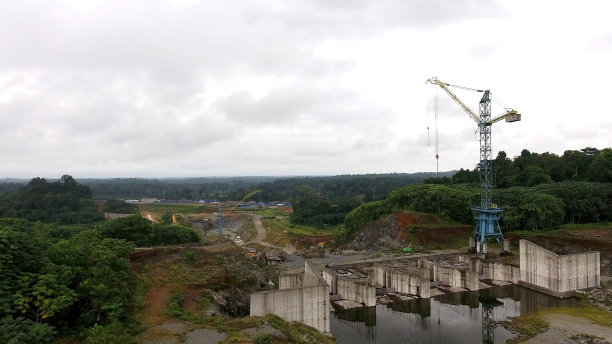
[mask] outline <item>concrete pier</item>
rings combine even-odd
[[[329,298],[330,290],[327,284],[316,272],[316,271],[308,261],[305,261],[304,271],[285,273],[279,277],[279,290],[270,291],[255,293],[251,294],[250,316],[264,316],[268,314],[274,314],[283,318],[288,321],[296,321],[315,328],[324,333],[330,333],[330,303]]]
[[[559,297],[567,297],[577,290],[600,286],[600,255],[597,251],[563,255],[559,255],[544,248],[534,244],[526,240],[520,240],[520,280],[518,284]]]

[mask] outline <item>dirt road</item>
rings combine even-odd
[[[280,249],[288,254],[292,254],[296,252],[296,248],[292,245],[288,243],[286,247],[280,247],[264,241],[266,236],[266,230],[263,225],[261,221],[263,217],[262,215],[253,215],[253,223],[256,229],[257,233],[256,238],[246,243],[247,244],[255,243],[264,246],[272,248]]]

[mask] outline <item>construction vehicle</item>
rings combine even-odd
[[[491,125],[503,119],[507,122],[515,122],[521,120],[521,115],[516,110],[506,107],[504,113],[492,119],[491,118],[491,95],[490,90],[477,89],[454,85],[440,81],[436,76],[427,80],[427,83],[439,86],[476,122],[480,136],[480,159],[477,166],[479,171],[481,188],[481,198],[480,205],[472,208],[476,213],[475,217],[477,221],[474,234],[474,242],[470,241],[470,249],[475,248],[477,252],[481,252],[486,253],[486,243],[489,238],[493,238],[499,243],[503,251],[503,235],[499,224],[500,214],[504,210],[492,202],[492,169],[491,146]],[[451,91],[449,87],[482,93],[484,93],[479,103],[479,113],[478,115]]]

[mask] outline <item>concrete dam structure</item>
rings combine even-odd
[[[279,290],[251,294],[251,316],[262,316],[272,313],[291,321],[298,321],[326,333],[330,332],[330,309],[333,299],[334,305],[343,309],[355,307],[374,307],[379,301],[378,296],[386,295],[395,300],[409,300],[417,298],[429,298],[437,295],[484,289],[496,285],[519,284],[556,297],[570,296],[576,290],[600,286],[600,269],[599,252],[591,252],[563,255],[556,254],[525,240],[520,240],[520,256],[502,257],[480,253],[456,253],[418,256],[324,266],[319,271],[306,259],[303,271],[282,273],[279,278]]]
[[[288,321],[297,321],[317,329],[321,332],[326,333],[330,333],[330,291],[329,287],[308,261],[305,261],[304,270],[295,272],[282,273],[279,278],[279,289],[277,290],[255,293],[251,294],[250,316],[264,316],[268,314],[274,314],[283,318]]]

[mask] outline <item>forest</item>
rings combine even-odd
[[[419,183],[425,179],[434,176],[436,173],[407,173],[302,177],[222,177],[149,179],[137,178],[89,179],[79,179],[81,184],[89,187],[93,199],[99,200],[153,198],[165,199],[216,200],[220,201],[239,200],[256,188],[262,191],[252,198],[258,201],[284,201],[298,198],[304,193],[297,188],[302,185],[308,185],[320,193],[324,194],[326,198],[335,200],[360,195],[367,201],[382,198],[392,190],[410,184]],[[15,191],[28,184],[28,180],[6,179],[0,181],[0,195]],[[451,177],[455,171],[441,173],[442,176]]]
[[[0,199],[0,314],[0,343],[48,343],[58,335],[72,334],[88,343],[129,342],[132,334],[138,330],[136,311],[143,301],[145,285],[138,276],[130,270],[129,257],[136,247],[178,244],[201,241],[200,235],[190,228],[153,223],[136,215],[113,220],[104,220],[91,196],[89,187],[79,183],[68,174],[56,182],[49,182],[42,178],[35,178],[16,191],[4,194]],[[132,211],[123,207],[120,202],[110,202],[111,207]]]
[[[564,223],[580,223],[612,221],[612,149],[585,148],[579,151],[566,151],[562,157],[548,153],[539,154],[523,150],[521,155],[511,160],[501,151],[493,163],[493,172],[494,180],[493,199],[503,210],[500,223],[504,231],[553,229]],[[344,225],[337,232],[338,240],[344,241],[369,223],[384,215],[400,210],[410,210],[440,214],[446,219],[466,224],[473,224],[471,208],[479,202],[480,194],[477,170],[461,170],[450,178],[428,178],[422,184],[405,187],[394,191],[385,199],[361,205],[350,212],[345,218]]]

